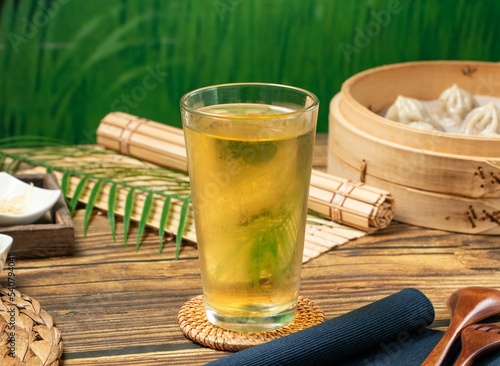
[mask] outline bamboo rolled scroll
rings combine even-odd
[[[379,189],[321,172],[313,169],[311,180],[308,208],[333,221],[368,232],[373,231],[387,227],[394,216],[394,199],[390,193]],[[183,131],[177,128],[122,112],[111,112],[102,119],[97,131],[97,140],[98,144],[108,149],[165,167],[186,172],[187,168],[187,163]]]

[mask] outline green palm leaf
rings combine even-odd
[[[69,204],[68,198],[69,192],[69,182],[71,175],[71,171],[64,171],[61,181],[61,190],[63,194],[67,204]]]
[[[117,184],[115,181],[111,186],[109,194],[107,216],[111,231],[112,235],[113,241],[116,242],[116,226],[114,210],[116,204],[116,200]]]
[[[190,201],[184,201],[182,206],[181,209],[181,215],[176,238],[176,259],[180,258],[179,257],[182,240],[182,237],[188,214],[188,210],[190,205]]]
[[[153,192],[149,192],[146,197],[142,212],[140,221],[139,222],[137,238],[136,243],[136,250],[137,252],[139,248],[142,235],[146,226],[147,221],[149,214],[150,214],[153,203]]]
[[[0,158],[10,163],[11,159],[37,167],[43,167],[48,172],[52,172],[58,177],[62,191],[73,213],[79,202],[86,203],[87,207],[84,214],[84,232],[86,236],[93,208],[106,209],[113,240],[116,240],[115,214],[123,216],[124,228],[124,246],[127,246],[131,221],[138,222],[138,234],[136,247],[139,248],[146,226],[156,227],[159,231],[159,254],[163,249],[163,239],[166,232],[179,234],[176,251],[178,257],[183,237],[189,240],[195,240],[193,223],[187,219],[192,215],[190,208],[190,186],[186,174],[159,167],[103,149],[86,146],[69,147],[63,146],[36,148],[36,155],[33,148],[16,149],[16,153],[5,150],[0,151]],[[109,189],[100,194],[103,185],[108,185]],[[136,200],[140,194],[145,200]],[[172,204],[172,199],[176,199],[176,205]]]
[[[123,222],[124,228],[124,246],[127,247],[128,245],[128,233],[130,222],[131,217],[133,209],[134,202],[135,188],[131,188],[127,195],[125,205],[124,220],[123,218],[124,224]]]
[[[102,180],[98,180],[93,187],[87,204],[84,216],[84,235],[86,238],[88,226],[95,202],[98,196],[101,186],[103,182]]]
[[[159,231],[159,254],[161,254],[163,249],[163,240],[165,231],[165,227],[166,223],[170,210],[171,197],[167,196],[165,199],[163,206],[160,220]]]
[[[86,175],[82,177],[77,186],[70,201],[69,208],[71,213],[73,214],[75,210],[78,203],[78,200],[84,189],[89,177],[90,176]]]

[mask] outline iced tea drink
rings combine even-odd
[[[299,290],[312,159],[318,103],[313,94],[292,87],[264,84],[230,84],[201,89],[184,96],[181,102],[195,221],[200,260],[204,300],[208,319],[220,327],[238,331],[262,331],[281,327],[293,319]]]

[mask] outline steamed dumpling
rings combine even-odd
[[[433,119],[420,101],[416,99],[402,96],[398,96],[395,102],[388,109],[385,115],[388,119],[408,125],[412,123],[425,123],[427,127],[432,126],[436,130],[443,131],[442,127]]]
[[[407,125],[410,127],[417,129],[429,131],[433,131],[437,130],[433,125],[427,122],[412,122]]]
[[[468,114],[470,112],[479,105],[473,95],[467,91],[459,87],[455,83],[452,86],[442,92],[439,98],[439,112],[443,125],[452,128],[458,128],[461,126],[462,122]]]
[[[500,133],[500,113],[497,107],[494,104],[490,103],[489,104],[476,108],[467,115],[461,127],[461,132],[467,135],[485,135],[492,136]]]

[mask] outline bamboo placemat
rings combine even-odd
[[[92,206],[108,212],[110,198],[113,185],[119,186],[114,195],[116,200],[113,206],[114,214],[125,217],[129,210],[130,219],[138,224],[142,221],[146,205],[151,210],[144,221],[148,226],[196,243],[196,236],[190,200],[189,179],[186,173],[175,171],[111,151],[98,146],[79,146],[77,147],[57,147],[18,149],[14,152],[4,151],[0,152],[0,169],[5,169],[12,173],[18,169],[22,169],[22,162],[27,163],[32,169],[23,169],[22,173],[45,173],[49,171],[55,175],[69,200],[75,202],[75,195],[79,202],[87,204],[93,198]],[[308,261],[337,246],[367,234],[367,232],[329,220],[310,212],[307,222],[303,263]],[[134,201],[131,210],[127,209],[127,199],[132,188],[135,190]],[[162,215],[168,200],[169,215]],[[138,249],[140,242],[140,236],[135,242]],[[94,192],[98,184],[98,194]],[[160,236],[160,246],[162,241]]]
[[[195,342],[210,348],[225,351],[237,351],[264,343],[299,331],[313,326],[323,322],[325,318],[324,314],[318,306],[312,301],[304,297],[300,296],[297,302],[297,312],[295,317],[292,322],[278,329],[262,332],[248,332],[244,333],[227,330],[212,325],[208,320],[206,316],[203,300],[203,296],[199,295],[186,302],[181,308],[178,314],[178,320],[181,330],[185,336]]]
[[[369,232],[387,227],[394,216],[394,199],[390,193],[361,183],[352,181],[313,170],[309,195],[309,208],[323,216],[340,223]],[[97,141],[100,145],[112,150],[163,166],[185,172],[187,171],[187,164],[183,130],[140,117],[121,112],[111,112],[103,118],[97,131]]]
[[[54,324],[53,318],[46,311],[42,309],[38,301],[28,296],[21,294],[18,290],[0,287],[0,325],[1,329],[0,340],[1,365],[19,365],[58,366],[63,352],[63,346],[61,333]]]

